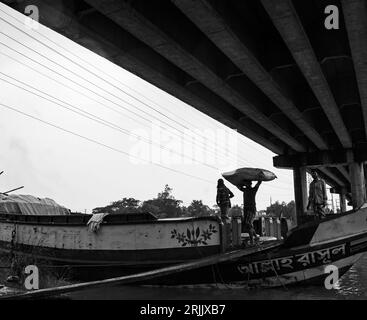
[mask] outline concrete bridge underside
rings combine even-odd
[[[365,199],[364,163],[367,158],[367,2],[363,0],[196,0],[40,0],[24,1],[6,0],[5,3],[23,13],[26,5],[38,5],[40,12],[40,22],[80,44],[103,56],[228,126],[279,155],[274,158],[274,166],[294,169],[295,193],[298,215],[303,214],[306,203],[306,187],[305,172],[313,167],[340,194],[343,204],[346,195],[351,194],[354,207],[358,207]],[[339,29],[327,30],[324,25],[326,15],[323,10],[330,4],[336,5],[339,10]]]

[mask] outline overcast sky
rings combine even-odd
[[[173,188],[173,195],[187,205],[195,198],[210,206],[215,205],[216,183],[222,172],[242,167],[259,167],[273,171],[279,177],[275,181],[263,183],[257,197],[258,209],[265,209],[271,201],[289,201],[293,199],[292,171],[275,169],[272,165],[273,153],[241,135],[233,132],[223,125],[129,72],[41,25],[36,31],[25,27],[24,16],[0,3],[0,18],[17,26],[20,30],[0,20],[0,141],[0,171],[6,171],[0,178],[0,192],[23,185],[22,194],[30,194],[40,197],[49,197],[75,211],[87,211],[125,197],[133,197],[140,200],[145,200],[156,196],[167,184]],[[234,204],[242,204],[242,193],[227,182],[227,186],[235,193]],[[51,47],[58,52],[49,49],[27,35],[28,34]],[[56,53],[61,53],[84,67],[82,68]],[[39,33],[55,41],[59,47],[42,37]],[[53,127],[28,116],[34,117],[58,127]],[[39,95],[35,95],[11,84],[19,86]],[[219,147],[209,143],[203,137],[215,142]],[[234,151],[231,155],[222,149]],[[155,161],[159,165],[152,165],[149,161]],[[83,68],[93,71],[97,77]],[[75,112],[84,112],[84,117]],[[138,161],[140,157],[148,161]],[[235,164],[233,156],[238,160]]]

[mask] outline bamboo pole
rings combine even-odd
[[[15,188],[5,192],[0,193],[2,194],[5,195],[8,195],[8,193],[19,190],[23,188],[24,188],[24,186],[20,186],[22,187]]]

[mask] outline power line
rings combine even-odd
[[[3,21],[19,31],[27,35],[27,36],[40,43],[47,48],[68,60],[69,61],[75,64],[84,70],[94,75],[99,79],[102,79],[98,75],[93,72],[89,69],[86,68],[80,64],[74,61],[60,52],[49,46],[35,37],[24,31],[8,21],[4,20],[5,19],[0,18]],[[144,102],[113,84],[105,79],[102,80],[125,94],[150,108],[179,125],[189,129],[188,127],[184,126],[179,122],[171,118],[159,111]],[[51,42],[55,45],[68,52],[79,59],[76,55],[69,50],[61,46],[57,43],[50,39],[46,36],[37,31],[34,31],[39,35]],[[5,13],[5,14],[20,23],[20,21],[4,11],[0,9],[1,12]],[[107,75],[107,74],[88,62],[85,63],[89,64],[93,68]],[[117,82],[139,94],[137,91],[131,88],[119,81]],[[33,51],[47,59],[52,62],[56,63],[43,55],[34,50]],[[58,65],[72,73],[70,70],[59,64]],[[91,81],[84,79],[86,78],[80,77],[84,80],[89,82]],[[16,41],[12,37],[11,40]],[[115,80],[114,78],[108,75],[111,78]],[[150,101],[155,104],[151,99]],[[176,130],[178,128],[173,128]],[[217,147],[217,144],[214,145]],[[148,99],[147,97],[144,98]]]
[[[61,53],[48,46],[42,42],[35,38],[29,35],[25,32],[12,24],[0,18],[3,22],[4,21],[23,33],[24,33],[33,39],[39,42],[51,50],[62,56],[80,67],[96,76],[99,76],[94,73],[67,57]],[[53,61],[44,55],[28,47],[11,37],[1,32],[5,36],[23,46],[55,64],[67,70],[75,75],[80,77],[81,76],[74,73],[76,72],[71,71],[60,64]],[[176,122],[177,123],[177,121],[173,120],[145,103],[124,91],[113,84],[111,82],[104,80],[106,82],[133,98],[159,113],[171,120]],[[57,72],[56,71],[49,68],[38,62],[36,62],[49,70],[50,70],[75,83],[74,81]],[[102,89],[96,85],[83,77],[81,77],[81,78],[86,81],[98,88]],[[19,52],[20,51],[15,50],[4,44],[2,45],[4,45],[8,48],[14,51],[15,51],[23,56],[25,56]],[[132,106],[131,104],[120,98],[114,95],[112,96],[114,96],[128,104]],[[168,125],[174,129],[178,131],[181,131],[174,127],[173,127],[165,122],[166,125]],[[148,121],[150,121],[145,118],[144,118],[140,115],[138,115],[138,116]],[[83,88],[89,90],[90,92],[90,89],[85,87],[86,86],[82,86]],[[0,9],[0,11],[1,11],[11,17],[11,16]],[[112,101],[108,99],[102,96],[102,98],[110,101]],[[27,58],[35,62],[32,58],[26,57]],[[126,111],[130,112],[132,111],[128,110]],[[39,33],[39,34],[43,36],[43,35]],[[46,38],[49,40],[48,38],[44,36]],[[282,183],[284,182],[279,181]],[[206,148],[206,146],[203,147]],[[141,111],[139,108],[138,109]]]
[[[137,157],[117,148],[110,146],[96,140],[87,137],[54,124],[24,112],[10,106],[4,104],[0,102],[0,106],[7,109],[18,113],[38,121],[42,123],[55,128],[59,130],[80,138],[93,143],[124,155],[130,157],[140,160],[144,160],[144,159]],[[199,180],[206,182],[212,185],[212,181],[207,180],[172,168],[167,167],[163,165],[151,162],[151,164],[171,171],[180,174]]]
[[[64,69],[71,73],[75,76],[78,77],[91,84],[100,90],[106,92],[130,106],[137,109],[145,114],[147,114],[145,111],[143,111],[136,106],[117,96],[106,91],[98,86],[87,79],[79,75],[73,71],[71,71],[60,64],[50,59],[46,56],[40,53],[26,45],[4,33],[1,30],[0,33],[15,42],[29,50],[37,54],[43,58]],[[120,108],[123,107],[112,100],[111,100],[99,94],[87,87],[78,83],[64,75],[54,70],[47,66],[32,58],[28,57],[17,50],[9,46],[4,43],[0,43],[4,46],[13,51],[14,51],[30,60],[42,66],[52,72],[57,74],[62,77],[93,93],[93,94],[97,95],[106,100],[116,105]],[[126,110],[133,113],[137,116],[149,122],[152,120],[145,118],[140,114],[138,114],[128,109],[124,108]],[[177,130],[175,127],[170,126],[172,129]],[[155,118],[159,121],[161,119]]]
[[[77,90],[76,89],[66,85],[59,81],[30,66],[0,51],[0,55],[1,54],[14,61],[21,64],[26,67],[62,85],[74,91],[100,104],[100,102],[93,99]],[[86,87],[82,86],[74,81],[66,77],[58,72],[53,70],[41,63],[25,55],[17,50],[12,48],[5,44],[1,42],[0,41],[0,45],[4,46],[9,49],[30,60],[33,62],[38,64],[51,71],[84,88],[94,93],[95,92]],[[105,99],[115,104],[119,107],[125,109],[130,112],[131,111],[122,106],[100,95],[98,95]],[[124,115],[112,108],[103,104],[101,105],[103,105],[109,109],[119,113],[119,114]],[[181,139],[181,138],[182,137],[175,133],[175,135]],[[133,113],[139,117],[141,117],[141,115],[139,115],[133,112]],[[144,119],[149,122],[150,122],[150,120],[142,117]],[[212,152],[210,153],[212,153],[216,156],[218,155]],[[181,134],[182,132],[185,136],[185,133],[181,131]],[[178,131],[180,130],[175,129]],[[0,33],[2,33],[1,30]]]
[[[8,107],[14,111],[18,112],[25,115],[49,125],[54,126],[54,127],[69,133],[74,134],[82,138],[86,138],[89,141],[94,142],[98,144],[109,148],[113,150],[117,148],[115,148],[99,143],[98,141],[95,141],[86,137],[84,137],[80,135],[67,130],[60,127],[56,126],[52,124],[32,116],[24,113],[20,111],[10,107]],[[184,173],[164,166],[158,165],[160,166],[167,169],[183,174],[188,175],[186,174]],[[172,121],[175,121],[177,124],[177,121],[173,120],[170,118],[161,113],[155,109],[154,108],[152,109],[161,114]],[[192,177],[197,179],[199,177],[189,175],[188,176]],[[33,50],[28,47],[27,48],[29,49],[39,54],[39,53],[34,50]],[[139,94],[137,91],[131,88],[129,89],[132,90]],[[145,98],[147,99],[154,103],[153,101],[146,97]],[[151,107],[150,106],[140,101],[142,103],[149,107]],[[2,12],[8,15],[7,13],[0,9]],[[15,50],[18,54],[24,55]],[[20,43],[12,38],[10,38],[14,41]],[[104,97],[101,98],[111,101]],[[126,87],[123,83],[119,81],[119,83],[124,85]],[[273,186],[265,185],[267,187],[271,187]],[[71,80],[69,78],[68,80],[73,82],[75,82]],[[61,67],[65,69],[66,68],[60,65]],[[128,94],[130,96],[134,98],[134,99],[136,98]],[[120,98],[119,99],[121,100],[125,102],[125,101]],[[56,71],[52,70],[50,71],[54,72]],[[176,128],[172,128],[176,130],[178,129]],[[12,49],[8,47],[9,46],[5,46],[7,47],[10,49]],[[51,59],[47,59],[49,60],[52,62],[54,62],[50,60]],[[8,106],[2,105],[5,107],[7,107]],[[96,68],[94,68],[98,70],[100,69]],[[86,89],[90,91],[87,87]],[[4,34],[5,33],[2,33],[6,36],[8,36]],[[207,179],[206,182],[209,182]],[[25,32],[21,30],[23,33]],[[41,64],[41,65],[45,67],[45,66]],[[254,149],[257,151],[260,151],[258,150]],[[199,180],[203,180],[203,181],[205,180],[201,179]],[[51,79],[54,80],[55,82],[55,79]],[[99,86],[94,85],[97,87]],[[115,87],[117,86],[112,85]],[[123,93],[127,94],[126,92]],[[138,100],[139,102],[139,99],[135,99]],[[5,21],[2,19],[1,19],[1,20]],[[51,48],[50,48],[51,50],[53,49]],[[66,50],[65,47],[64,50]],[[46,57],[45,57],[46,59],[48,58]],[[31,59],[31,60],[35,61],[32,59]],[[61,75],[58,73],[57,73],[57,74]],[[112,77],[111,77],[111,78],[115,79]],[[160,106],[161,108],[163,107],[161,106]],[[131,111],[129,110],[128,110],[129,112]],[[141,117],[140,114],[139,117]],[[136,121],[135,118],[134,121]],[[41,35],[40,32],[39,34]],[[37,38],[36,40],[38,41]],[[65,57],[64,54],[63,56]],[[48,69],[50,70],[49,67]],[[156,165],[158,164],[153,164]],[[47,38],[46,36],[45,38]],[[85,69],[84,67],[83,69]],[[62,74],[61,76],[63,76]],[[65,76],[64,78],[66,78]],[[251,145],[250,147],[252,147]],[[117,151],[116,149],[115,151]],[[126,152],[125,154],[127,154]],[[136,158],[138,158],[137,156]],[[120,151],[121,153],[121,150]]]
[[[3,55],[8,56],[6,57],[10,58],[18,62],[18,63],[22,63],[20,62],[15,59],[11,57],[6,54]],[[34,69],[34,68],[31,67],[27,65],[24,65],[31,68],[32,69],[35,71],[39,71],[38,70],[34,70]],[[268,186],[266,187],[275,188],[277,189],[277,187],[271,186],[266,185]],[[281,189],[287,190],[286,189],[286,188],[278,187]],[[219,169],[217,168],[212,168],[218,170],[219,172]],[[1,51],[0,54],[3,54]],[[52,80],[54,79],[52,78],[51,78]],[[18,81],[17,79],[16,81]]]
[[[141,112],[163,123],[174,130],[179,132],[185,134],[185,133],[168,123],[162,120],[151,114],[150,114],[127,101],[116,95],[112,93],[108,92],[101,88],[97,85],[86,78],[77,73],[54,61],[43,54],[29,47],[17,40],[1,31],[0,30],[0,34],[1,34],[29,50],[37,54],[43,58],[60,67],[66,70],[75,76],[80,78],[102,91],[106,92],[112,96],[122,101],[128,105],[139,110]],[[90,91],[95,94],[115,104],[119,107],[122,107],[111,100],[91,90],[85,86],[78,83],[79,86],[85,89]],[[39,62],[35,62],[54,72],[60,75],[61,74],[56,71],[45,66]],[[11,48],[3,43],[1,44],[20,54],[19,52],[13,48]],[[146,118],[139,114],[140,117],[149,122],[152,120]],[[70,81],[74,81],[69,78],[63,75],[62,76]],[[27,58],[34,62],[36,61],[28,56]],[[131,110],[124,108],[130,112],[132,112]],[[204,144],[204,149],[208,147]],[[1,17],[0,20],[4,21]]]
[[[50,50],[63,57],[69,61],[75,64],[87,72],[93,74],[96,78],[101,79],[98,75],[93,72],[85,67],[69,58],[60,52],[49,46],[35,37],[31,35],[23,30],[17,27],[13,24],[5,20],[0,17],[0,21],[1,20],[10,25],[14,28],[23,33],[27,35],[27,36],[41,44]],[[169,117],[165,114],[158,110],[147,104],[143,101],[137,98],[109,81],[102,79],[111,86],[144,105],[179,125],[181,126],[183,124]],[[76,73],[53,61],[35,50],[31,50],[52,62],[56,64],[75,75],[77,75]],[[87,79],[78,75],[81,78],[91,84],[97,87],[96,85]],[[7,36],[14,41],[19,42],[13,38]],[[11,16],[0,9],[4,13],[11,17]],[[112,95],[119,99],[122,98]],[[184,128],[189,129],[188,126]]]
[[[145,160],[138,157],[130,154],[122,150],[105,144],[96,140],[87,137],[59,126],[26,113],[10,106],[4,104],[0,102],[0,106],[7,109],[23,115],[27,117],[38,121],[42,123],[55,128],[59,130],[70,134],[78,137],[85,140],[106,148],[124,155],[127,156],[132,157],[139,160]],[[176,173],[184,175],[201,181],[206,182],[212,185],[212,181],[207,180],[194,175],[188,174],[179,170],[167,167],[163,165],[151,162],[152,165],[160,167]],[[267,187],[272,187],[277,189],[279,188],[269,185],[263,185]]]
[[[124,151],[95,140],[82,135],[61,127],[39,118],[26,113],[17,109],[4,104],[0,102],[0,106],[8,109],[28,117],[48,125],[57,129],[73,135],[88,141],[104,147],[116,152],[118,152],[127,156],[135,158],[135,159],[144,160],[136,156],[130,154]],[[182,172],[182,171],[167,167],[163,165],[151,162],[149,162],[153,165],[181,174],[212,184],[212,182],[208,180]],[[264,186],[277,189],[279,188],[270,185],[264,185]]]
[[[15,81],[20,83],[24,86],[28,87],[45,95],[51,98],[51,99],[42,96],[36,93],[22,87],[18,85],[12,83],[0,77],[0,81],[1,80],[20,89],[37,96],[38,97],[57,105],[65,109],[75,113],[81,116],[96,122],[126,135],[132,135],[137,138],[156,145],[161,149],[165,149],[169,151],[190,159],[198,163],[206,166],[217,171],[220,171],[220,169],[211,165],[199,161],[193,158],[190,158],[185,155],[174,150],[161,145],[157,143],[152,140],[135,134],[130,131],[119,126],[115,124],[101,118],[89,112],[85,111],[62,100],[52,96],[32,86],[3,73],[0,70],[0,74],[1,74]],[[58,101],[71,107],[72,109],[69,108],[61,104],[51,100],[52,98]],[[79,110],[78,111],[72,110],[73,109]]]
[[[158,107],[162,108],[172,115],[177,116],[177,114],[173,114],[169,109],[164,107],[163,105],[159,105],[154,101],[148,97],[114,77],[105,72],[104,70],[99,68],[93,64],[87,61],[82,59],[72,51],[62,46],[58,43],[40,32],[34,29],[32,31],[37,34],[41,37],[47,40],[56,46],[67,52],[75,58],[84,62],[90,66],[91,68],[100,72],[116,82],[132,91],[138,95],[146,99]],[[1,13],[2,12],[16,21],[20,23],[24,23],[23,22],[4,11],[0,9]],[[58,51],[56,52],[61,55],[65,58],[83,68],[85,68],[73,61]],[[189,124],[191,124],[187,120],[181,117],[177,117],[184,121]],[[36,40],[46,46],[45,44],[38,39]],[[52,50],[54,49],[48,46],[47,47]],[[137,97],[131,96],[135,99]],[[92,71],[85,69],[89,72]],[[37,38],[32,38],[35,39]]]
[[[86,68],[81,64],[76,62],[68,57],[62,53],[49,46],[35,37],[34,37],[27,32],[17,27],[13,24],[1,18],[0,19],[19,31],[25,34],[32,39],[40,43],[44,46],[50,50],[63,57],[74,64],[86,71],[92,74],[99,79],[101,79],[99,75]],[[185,126],[181,123],[163,113],[158,110],[147,104],[143,101],[123,90],[119,87],[107,80],[102,78],[102,80],[132,98],[141,103],[165,117],[174,122],[180,126],[182,126],[187,129],[191,129]],[[34,32],[46,39],[63,50],[68,52],[79,59],[91,66],[92,68],[117,81],[116,79],[110,76],[105,72],[96,67],[88,62],[81,59],[71,51],[61,46],[54,41],[50,39],[46,36],[37,31]],[[139,92],[126,85],[120,81],[117,82],[126,87],[136,93],[141,95]],[[4,11],[0,9],[0,11],[4,13],[18,22],[21,22]],[[162,106],[155,103],[155,102],[143,95],[142,96],[149,100],[158,107],[162,108]],[[186,119],[180,118],[184,121],[188,123]],[[164,109],[172,114],[168,109],[164,108]],[[71,71],[67,69],[69,72]]]
[[[1,52],[0,53],[1,54],[2,54],[7,57],[17,62],[22,64],[23,65],[30,68],[35,71],[41,73],[43,76],[44,74],[40,72],[40,71],[33,68],[28,65],[26,65],[23,63],[12,57],[11,57],[8,55]],[[51,79],[52,80],[58,81],[46,75],[45,76]],[[216,170],[220,171],[218,170],[220,169],[212,167]],[[4,44],[0,42],[1,46],[2,45]],[[13,51],[17,51],[15,52],[20,53],[16,50]],[[8,47],[7,45],[4,46]],[[57,98],[52,97],[55,99]],[[23,53],[22,55],[24,56]],[[34,89],[37,90],[39,89]],[[274,186],[269,186],[272,187]],[[18,81],[17,79],[16,81]],[[45,94],[44,92],[43,94]],[[284,187],[283,189],[285,189]]]
[[[17,62],[25,67],[30,69],[55,82],[73,91],[78,93],[92,101],[102,105],[110,110],[115,112],[119,114],[120,115],[129,117],[132,120],[140,123],[145,126],[145,123],[140,122],[126,114],[122,113],[115,109],[94,99],[80,91],[79,91],[72,87],[65,84],[38,70],[37,69],[30,66],[3,52],[0,52],[0,54],[1,54],[12,60]],[[0,42],[0,46],[1,45],[9,49],[30,60],[34,62],[39,64],[39,63],[16,50]],[[52,70],[42,64],[40,64],[42,66],[59,75],[63,77],[63,75],[58,73],[58,72]],[[68,80],[74,83],[76,83],[74,81],[67,79]]]
[[[79,134],[58,126],[46,121],[39,118],[23,112],[17,109],[4,104],[0,103],[0,106],[4,106],[3,107],[11,110],[43,123],[73,135],[77,136],[86,140],[92,142],[109,149],[137,159],[142,160],[144,160],[138,157],[137,157],[119,149],[112,147],[100,142],[95,140]],[[179,170],[174,169],[155,163],[151,162],[152,165],[155,165],[174,172],[186,175],[187,176],[198,179],[205,182],[212,184],[209,180],[203,179],[183,172]],[[269,185],[263,185],[266,187],[274,188],[278,189],[278,187],[276,187]],[[0,80],[2,80],[1,77]],[[54,101],[49,101],[52,102]],[[282,189],[284,188],[279,188]]]

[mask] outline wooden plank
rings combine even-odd
[[[139,282],[172,274],[199,268],[211,265],[238,259],[245,256],[267,249],[275,248],[281,245],[284,241],[275,241],[268,244],[234,251],[222,254],[215,255],[201,259],[185,263],[163,268],[126,276],[119,277],[96,281],[75,284],[51,288],[41,289],[20,294],[0,297],[0,300],[10,300],[43,298],[72,292],[111,286],[115,285],[128,284]]]

